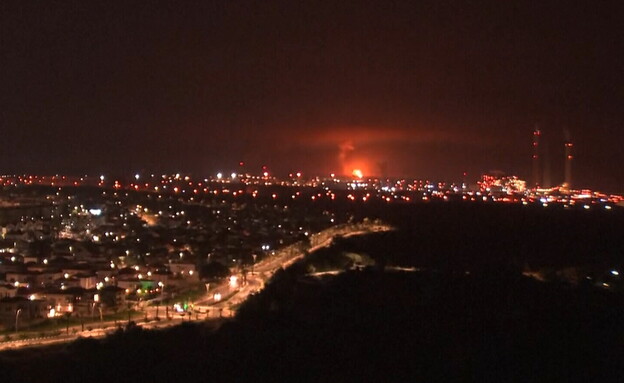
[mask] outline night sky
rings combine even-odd
[[[568,130],[575,145],[574,185],[624,193],[624,13],[619,1],[541,1],[519,2],[393,1],[149,1],[117,1],[0,1],[0,174],[33,172],[38,174],[69,173],[191,172],[200,176],[233,169],[244,160],[251,171],[265,164],[277,174],[300,170],[309,174],[344,173],[357,166],[367,174],[380,174],[380,164],[385,162],[388,174],[459,182],[464,171],[474,178],[484,171],[499,170],[531,179],[531,133],[537,123],[545,138],[553,184],[562,182],[564,130]]]

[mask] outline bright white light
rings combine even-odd
[[[619,276],[619,272],[616,270],[611,270],[611,274],[615,276]]]
[[[214,301],[218,302],[219,301],[220,301],[222,297],[220,293],[215,293],[213,296]]]
[[[217,175],[217,179],[220,179],[218,180],[222,179],[223,175],[221,172],[218,172]]]
[[[176,311],[176,312],[180,313],[184,312],[184,310],[182,306],[178,303],[176,303],[175,305],[174,303],[174,308]]]
[[[230,288],[231,287],[236,287],[237,285],[237,283],[238,277],[233,275],[234,276],[230,276],[229,281]]]
[[[237,177],[237,174],[233,172],[232,174],[231,172],[231,178],[234,179]]]
[[[135,174],[135,176],[134,176],[136,180],[139,180],[140,176],[139,174]]]
[[[100,178],[100,181],[104,181],[105,178],[104,175],[102,175],[98,178]]]
[[[102,210],[101,209],[97,209],[93,208],[95,209],[89,209],[89,213],[92,215],[96,216],[100,216],[102,214]]]

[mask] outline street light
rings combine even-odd
[[[93,318],[95,314],[95,307],[97,303],[97,301],[95,301],[91,303],[91,317]]]
[[[161,300],[164,299],[164,293],[165,285],[161,280],[160,282],[159,280],[158,285],[161,289]]]
[[[22,309],[20,308],[16,310],[15,323],[15,331],[17,334],[18,330],[18,322],[19,314],[21,313]]]

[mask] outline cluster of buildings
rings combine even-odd
[[[545,187],[540,184],[533,185],[517,176],[496,172],[481,175],[477,183],[468,183],[466,179],[459,183],[435,182],[425,180],[365,178],[361,176],[343,177],[332,174],[325,177],[305,177],[299,172],[282,179],[275,177],[263,168],[264,172],[258,175],[236,172],[226,175],[221,172],[210,178],[195,179],[187,175],[176,174],[168,175],[136,175],[126,180],[110,180],[103,176],[94,177],[40,176],[0,176],[0,184],[18,187],[25,185],[57,186],[64,187],[86,186],[104,190],[112,190],[120,192],[135,191],[162,196],[174,196],[193,202],[222,198],[234,200],[242,204],[251,199],[260,200],[268,198],[280,203],[303,200],[310,201],[406,203],[440,201],[496,202],[531,204],[546,206],[552,205],[590,209],[596,207],[611,209],[617,206],[624,206],[624,197],[587,189],[573,189],[570,177],[563,184]],[[571,153],[566,168],[566,174],[571,174]],[[572,148],[568,142],[566,148]]]
[[[349,176],[330,175],[307,177],[300,172],[294,172],[283,178],[276,178],[265,165],[258,174],[250,173],[244,162],[240,162],[235,170],[228,174],[220,172],[208,178],[198,179],[180,173],[167,175],[141,174],[119,179],[110,179],[104,175],[72,177],[68,176],[6,175],[0,177],[0,186],[38,185],[68,187],[75,186],[87,186],[158,193],[165,193],[201,199],[208,195],[223,195],[240,199],[261,197],[266,192],[274,199],[300,199],[304,197],[313,201],[326,199],[370,202],[378,200],[388,203],[442,200],[457,200],[487,202],[507,202],[547,204],[557,204],[573,206],[580,200],[583,206],[608,205],[612,207],[623,204],[624,197],[585,189],[575,189],[572,182],[573,146],[569,132],[564,131],[563,152],[563,174],[561,183],[552,183],[550,168],[549,146],[542,131],[537,128],[532,133],[532,176],[528,182],[515,175],[507,175],[499,171],[483,174],[475,184],[468,184],[465,173],[462,183],[433,182],[414,179],[366,178],[358,168]]]
[[[232,270],[245,268],[275,249],[303,239],[309,234],[349,220],[346,210],[333,207],[355,203],[411,203],[420,202],[513,203],[570,208],[610,210],[624,205],[624,197],[587,190],[573,190],[570,177],[562,185],[546,188],[537,185],[527,186],[527,182],[515,176],[496,173],[482,175],[475,185],[400,179],[365,178],[360,174],[345,178],[336,176],[306,178],[299,172],[282,179],[272,176],[265,168],[260,175],[252,175],[241,169],[228,175],[219,172],[213,177],[196,180],[187,175],[136,175],[127,180],[112,180],[105,177],[31,176],[0,176],[0,326],[15,327],[18,320],[32,322],[67,315],[95,317],[128,309],[138,303],[167,298],[196,287],[212,276],[204,272],[206,265],[217,262]],[[566,175],[571,174],[571,144],[566,141]],[[541,133],[536,131],[535,155],[540,159],[539,140]],[[541,162],[535,161],[538,176]]]
[[[276,248],[298,241],[312,232],[324,229],[336,221],[335,216],[327,211],[274,203],[271,198],[264,202],[245,203],[221,194],[199,200],[164,194],[127,192],[116,189],[84,188],[46,188],[39,191],[39,196],[25,198],[18,193],[32,187],[4,190],[4,206],[0,207],[0,325],[6,328],[35,323],[50,318],[66,316],[97,318],[133,308],[139,304],[171,298],[202,286],[214,276],[204,271],[209,263],[217,262],[233,271],[247,267]],[[25,206],[35,206],[23,215]]]

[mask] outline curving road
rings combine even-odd
[[[296,243],[278,251],[254,265],[254,272],[246,274],[246,283],[238,282],[243,280],[242,275],[237,275],[237,283],[232,285],[228,280],[212,288],[201,298],[192,303],[193,313],[177,313],[172,308],[168,310],[169,318],[165,318],[166,310],[162,307],[146,307],[143,312],[142,317],[134,318],[138,325],[147,329],[157,329],[177,325],[185,321],[198,321],[210,322],[217,326],[221,323],[221,318],[234,316],[237,307],[245,301],[250,295],[258,292],[263,289],[265,284],[277,270],[288,267],[301,258],[308,252],[312,252],[321,248],[330,246],[334,237],[347,237],[366,234],[373,232],[390,231],[395,229],[388,225],[373,223],[358,223],[360,224],[339,225],[311,235],[309,247]],[[84,325],[100,327],[90,330],[82,331],[82,326],[72,326],[61,334],[54,336],[38,337],[0,342],[0,351],[10,349],[43,346],[69,342],[85,337],[102,338],[116,331],[124,321],[110,322]],[[220,299],[215,299],[215,294],[220,294]]]

